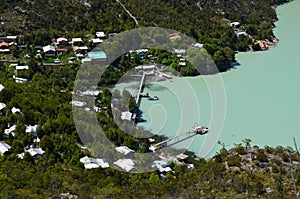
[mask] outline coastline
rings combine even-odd
[[[276,10],[277,10],[278,7],[283,6],[290,3],[294,1],[295,0],[287,0],[289,1],[278,5],[273,5],[270,7],[276,11],[276,19],[275,17],[274,22],[273,28],[272,26],[272,32],[274,35],[274,36],[271,41],[267,39],[263,40],[253,40],[254,45],[258,44],[258,45],[260,48],[260,50],[255,50],[254,51],[253,46],[249,45],[249,50],[245,52],[250,52],[265,51],[270,49],[271,48],[275,48],[279,42],[280,40],[274,33],[275,28],[277,28],[277,26],[275,25],[279,20],[278,14]]]
[[[280,124],[284,121],[287,129],[292,133],[296,125],[290,125],[290,115],[288,111],[296,112],[294,101],[289,100],[290,108],[284,101],[286,97],[282,95],[276,90],[288,85],[291,78],[285,84],[279,85],[275,84],[282,78],[282,64],[287,62],[277,60],[283,56],[287,59],[289,54],[286,50],[288,44],[289,35],[280,35],[286,30],[286,26],[276,24],[276,28],[282,28],[279,35],[277,29],[275,33],[275,27],[273,30],[278,40],[274,48],[270,47],[269,50],[264,51],[246,52],[239,53],[237,61],[243,66],[238,68],[219,74],[224,80],[227,96],[227,108],[229,111],[227,114],[225,127],[219,140],[224,141],[229,148],[233,148],[233,143],[237,143],[246,138],[251,138],[254,144],[262,147],[267,144],[271,146],[291,146],[291,139],[283,138],[279,132],[286,131]],[[195,91],[199,91],[197,94],[200,104],[201,112],[201,124],[209,124],[211,113],[211,108],[210,96],[203,79],[207,77],[196,76],[198,77],[185,77],[184,79],[189,81]],[[193,140],[194,144],[188,149],[194,151],[199,157],[199,152],[204,146],[204,139],[201,138]],[[216,143],[214,149],[206,157],[210,158],[218,152],[220,148]],[[170,102],[164,102],[164,98],[161,96],[161,102],[169,106]],[[282,23],[280,16],[278,21],[282,24],[288,19],[284,18]],[[142,110],[147,110],[148,105],[143,104]],[[259,82],[253,81],[253,76],[259,79]],[[253,126],[247,121],[252,121],[257,125]],[[168,110],[174,113],[174,106]],[[288,90],[284,89],[287,97],[289,95]],[[270,136],[275,137],[271,141],[267,138]],[[174,135],[164,134],[168,137],[172,137]],[[179,122],[174,118],[174,124]],[[279,42],[281,48],[277,47]],[[171,120],[174,114],[173,113],[170,117]],[[284,55],[281,51],[287,52]],[[263,74],[258,73],[259,69]],[[294,97],[295,101],[299,97]],[[149,117],[159,117],[153,115]],[[298,73],[293,72],[294,76]],[[174,82],[167,85],[171,86]],[[283,50],[282,46],[286,47]]]

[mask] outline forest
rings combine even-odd
[[[240,51],[246,51],[250,50],[249,46],[252,46],[254,50],[260,50],[259,46],[254,44],[256,40],[266,40],[271,41],[275,38],[272,29],[277,18],[275,9],[277,5],[288,2],[290,0],[263,0],[259,1],[243,0],[239,1],[233,0],[229,1],[189,0],[182,1],[178,0],[166,1],[133,1],[131,0],[124,2],[127,9],[131,11],[139,23],[137,26],[134,21],[126,12],[117,1],[100,1],[96,0],[84,1],[75,0],[75,1],[66,0],[62,1],[55,0],[49,1],[40,0],[36,1],[23,1],[19,0],[11,1],[4,0],[0,7],[3,11],[0,15],[2,22],[0,30],[2,35],[21,35],[20,43],[34,45],[45,45],[50,43],[52,38],[56,38],[62,36],[69,38],[74,37],[84,37],[87,35],[94,35],[96,31],[103,31],[106,33],[117,33],[139,27],[162,27],[176,30],[194,38],[198,42],[204,44],[206,49],[215,61],[220,71],[225,71],[231,68],[233,63],[228,58],[226,54],[228,50],[235,52]],[[238,30],[228,25],[231,22],[238,22],[242,25]],[[251,36],[237,35],[236,31],[244,31]]]
[[[53,37],[83,37],[101,30],[107,33],[120,32],[138,27],[134,22],[116,1],[40,0],[35,1],[3,0],[0,6],[1,11],[0,16],[1,22],[0,31],[2,35],[20,35],[18,43],[26,45],[26,50],[12,49],[14,57],[30,55],[22,64],[28,64],[29,70],[18,74],[29,80],[23,84],[16,83],[13,78],[14,72],[7,63],[0,62],[0,84],[4,87],[0,92],[0,102],[6,105],[0,112],[0,141],[4,141],[12,147],[0,157],[0,190],[1,198],[34,198],[196,198],[268,198],[273,199],[294,198],[300,188],[299,153],[290,147],[258,147],[248,139],[242,140],[232,149],[226,149],[224,143],[220,142],[221,150],[210,159],[192,158],[187,161],[193,164],[195,168],[188,168],[185,164],[167,163],[173,171],[162,173],[158,171],[143,173],[128,173],[110,168],[85,169],[79,159],[85,156],[93,156],[91,152],[81,147],[83,144],[76,130],[73,118],[71,102],[75,79],[81,63],[76,61],[69,65],[46,66],[31,54],[35,53],[34,46],[50,44]],[[202,44],[215,61],[220,71],[227,71],[234,62],[234,52],[239,51],[246,51],[254,41],[243,36],[237,37],[233,27],[228,26],[228,22],[239,21],[244,30],[258,40],[270,40],[274,37],[272,29],[277,18],[274,8],[280,4],[288,2],[284,0],[268,0],[252,1],[248,0],[214,1],[205,0],[165,1],[136,1],[128,0],[123,4],[132,12],[139,22],[139,27],[162,27],[177,30],[192,37]],[[150,141],[146,138],[138,139],[125,133],[117,124],[114,115],[119,119],[120,113],[110,109],[112,96],[121,95],[132,101],[132,96],[126,91],[113,93],[106,88],[96,98],[94,104],[88,104],[91,109],[94,105],[101,109],[96,116],[107,137],[117,146],[125,145],[141,153],[149,152]],[[122,74],[140,64],[147,63],[134,53],[123,55],[115,61],[100,80],[98,90],[104,84],[116,83]],[[185,76],[198,75],[190,66],[179,68],[178,59],[168,52],[149,49],[149,55],[158,56],[157,63],[168,65]],[[29,145],[38,145],[46,152],[39,158],[33,158],[27,151],[22,159],[17,156]],[[15,135],[3,133],[12,124],[16,124]],[[36,132],[25,132],[27,125],[38,125]],[[166,138],[160,136],[153,136],[157,142]],[[131,102],[130,111],[135,112],[135,104]],[[19,113],[12,112],[13,107],[21,109]],[[33,143],[38,136],[40,143]],[[137,133],[151,133],[137,130]],[[123,124],[126,129],[128,124]]]
[[[169,166],[174,170],[163,174],[158,171],[143,173],[127,173],[111,168],[86,170],[79,159],[86,155],[91,156],[90,152],[80,147],[82,143],[76,131],[72,115],[71,92],[75,75],[79,65],[75,63],[68,66],[50,67],[36,64],[33,59],[28,63],[32,71],[26,74],[30,81],[23,84],[16,84],[12,78],[7,64],[1,64],[0,80],[4,87],[0,93],[0,101],[8,105],[1,111],[0,122],[1,140],[9,144],[13,148],[0,157],[0,190],[2,198],[131,198],[254,198],[260,197],[274,199],[293,198],[296,190],[300,188],[299,154],[291,148],[279,146],[274,148],[266,146],[262,149],[252,144],[250,139],[243,140],[232,149],[226,149],[224,143],[220,142],[221,149],[216,155],[209,159],[193,159],[189,161],[195,166],[192,170],[185,165],[170,162]],[[94,99],[102,101],[98,106],[102,108],[97,117],[106,134],[117,146],[126,145],[139,152],[148,152],[149,143],[148,139],[136,139],[120,130],[112,117],[112,110],[103,108],[110,106],[112,96],[123,95],[130,98],[130,93],[112,93],[106,89]],[[41,140],[38,145],[46,152],[39,158],[33,158],[27,152],[22,160],[16,156],[38,136]],[[15,136],[3,134],[8,124],[16,124]],[[39,124],[36,133],[30,132],[25,134],[25,125],[34,125]],[[23,114],[10,112],[12,107],[20,108]],[[164,138],[154,137],[158,140]]]

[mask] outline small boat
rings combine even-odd
[[[155,101],[155,100],[159,100],[158,96],[153,96],[155,97],[149,97],[148,100]]]
[[[208,133],[208,127],[202,126],[196,126],[198,127],[194,127],[194,132],[196,132],[198,134],[202,135]]]
[[[165,77],[159,77],[154,80],[157,82],[164,81],[165,79]]]

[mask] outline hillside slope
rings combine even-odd
[[[1,12],[0,17],[1,21],[0,34],[5,35],[22,35],[20,42],[25,43],[39,45],[46,45],[50,43],[52,38],[56,38],[62,36],[69,37],[82,37],[87,34],[95,34],[96,31],[103,31],[107,33],[114,32],[120,32],[138,27],[160,27],[174,29],[195,38],[199,42],[205,44],[205,49],[212,55],[218,66],[220,71],[225,71],[232,66],[232,58],[227,56],[232,54],[236,51],[261,50],[267,49],[274,40],[272,29],[277,18],[275,10],[275,6],[289,1],[290,0],[214,0],[174,0],[170,1],[162,0],[141,0],[137,1],[131,0],[124,1],[108,0],[98,1],[100,0],[33,0],[16,0],[12,1],[6,0],[0,6]],[[240,26],[236,27],[229,26],[230,22],[239,22]]]
[[[136,1],[132,0],[128,0],[122,2],[127,8],[137,19],[141,26],[157,26],[176,29],[193,35],[199,37],[203,35],[215,36],[211,32],[221,29],[222,19],[227,19],[240,22],[244,25],[249,24],[258,25],[265,22],[272,24],[276,18],[275,10],[270,6],[289,1],[287,0],[257,0],[253,1],[249,0],[232,0],[228,1],[222,0],[217,1],[205,0],[186,0],[160,1],[154,0],[150,1],[144,0]],[[2,11],[1,18],[2,25],[1,26],[2,32],[18,34],[39,29],[51,29],[64,32],[96,30],[101,29],[107,32],[118,32],[136,27],[133,19],[127,14],[119,3],[115,1],[106,0],[102,1],[96,0],[85,1],[73,0],[40,0],[30,1],[16,0],[12,1],[6,0],[0,5]]]

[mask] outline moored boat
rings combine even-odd
[[[196,126],[198,127],[194,127],[194,132],[196,132],[198,134],[202,135],[208,133],[208,127],[202,126]]]
[[[153,96],[155,97],[149,97],[148,100],[155,101],[155,100],[159,100],[159,97],[157,96]]]

